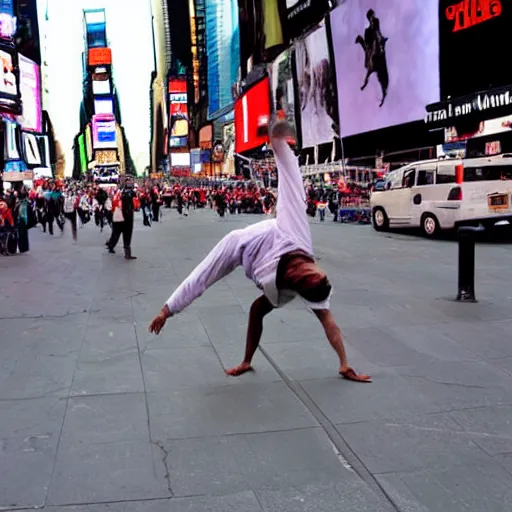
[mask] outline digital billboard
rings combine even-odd
[[[19,55],[20,90],[22,102],[22,117],[21,124],[23,129],[36,132],[42,132],[42,113],[40,68],[36,63],[20,54]]]
[[[91,48],[88,53],[88,65],[92,67],[97,66],[108,65],[112,65],[112,52],[110,48],[106,47],[98,47],[96,48]]]
[[[114,117],[110,115],[94,115],[92,121],[93,145],[93,149],[110,149],[117,148],[116,126],[116,122]]]
[[[277,119],[286,119],[295,129],[295,92],[293,80],[292,64],[291,51],[286,51],[279,55],[272,65],[271,70],[272,102],[272,110],[273,116]]]
[[[102,98],[94,100],[94,104],[95,114],[114,114],[114,104],[112,98]]]
[[[97,80],[93,80],[92,83],[92,87],[93,95],[106,95],[111,93],[110,81],[108,80],[103,80],[101,81]]]
[[[301,137],[302,147],[311,147],[330,142],[337,136],[337,116],[336,93],[334,85],[334,72],[329,52],[326,27],[325,23],[303,40],[296,42],[295,53],[297,78],[300,101]]]
[[[9,53],[3,50],[0,50],[0,93],[7,94],[15,96],[18,94],[18,85],[15,73],[14,72],[13,56]]]
[[[22,141],[25,159],[25,160],[29,167],[38,167],[42,165],[42,158],[38,144],[37,138],[34,134],[30,133],[22,133]]]
[[[268,135],[262,135],[258,133],[258,128],[262,119],[265,118],[269,119],[270,115],[269,80],[270,79],[266,78],[252,87],[239,99],[235,102],[235,149],[237,153],[245,152],[263,145],[269,142]]]
[[[188,105],[187,82],[185,78],[170,78],[168,86],[169,100],[169,117],[170,129],[169,146],[172,148],[186,148],[188,144],[189,127],[188,114]]]
[[[477,2],[473,0],[439,0],[440,58],[441,84],[442,99],[455,98],[493,88],[512,84],[512,68],[504,63],[504,55],[509,47],[510,41],[509,31],[512,21],[512,2],[505,0],[484,0]]]
[[[104,9],[92,9],[90,10],[84,10],[84,17],[88,48],[102,48],[107,46],[106,25],[106,17]]]
[[[176,167],[190,167],[191,160],[190,157],[190,153],[172,153],[171,156],[171,166]]]
[[[405,2],[401,0],[347,0],[331,13],[332,38],[336,69],[339,108],[340,136],[347,136],[423,119],[426,105],[440,101],[438,0],[423,0],[419,2]],[[459,70],[458,54],[451,63]]]
[[[0,38],[8,40],[13,38],[16,32],[17,27],[17,23],[14,11],[14,0],[0,0]]]

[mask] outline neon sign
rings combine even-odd
[[[446,18],[450,21],[454,21],[454,27],[452,31],[455,32],[467,29],[492,19],[501,15],[503,9],[501,0],[463,0],[446,8]]]
[[[5,39],[12,39],[17,29],[17,21],[16,17],[10,15],[10,14],[4,13],[0,13],[0,38]]]

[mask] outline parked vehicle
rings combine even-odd
[[[403,167],[389,174],[384,185],[373,192],[370,200],[374,228],[379,232],[391,228],[421,228],[426,236],[433,237],[441,230],[455,228],[461,225],[483,225],[488,228],[499,222],[508,221],[512,224],[512,155],[504,155],[471,159],[433,160],[416,162]],[[456,166],[461,164],[464,168],[462,184],[456,183]]]

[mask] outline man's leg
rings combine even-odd
[[[133,219],[125,219],[123,228],[122,232],[125,257],[125,259],[137,259],[131,255],[131,244],[133,229]]]
[[[341,330],[336,323],[330,310],[324,309],[320,310],[312,310],[320,321],[323,327],[329,342],[339,358],[339,374],[348,380],[352,380],[358,382],[372,382],[370,375],[357,374],[348,364],[346,353],[343,342]]]
[[[49,234],[52,235],[54,234],[53,227],[54,217],[52,212],[48,211],[47,215],[48,227]]]
[[[274,309],[269,300],[264,296],[260,296],[251,306],[247,331],[245,355],[242,363],[234,368],[226,370],[226,373],[231,376],[238,376],[252,370],[251,362],[259,345],[263,329],[263,318]]]
[[[107,244],[110,253],[114,253],[114,249],[118,242],[123,230],[123,226],[124,222],[114,222],[113,225],[112,230],[111,237]]]
[[[75,209],[70,215],[70,219],[72,231],[73,240],[76,241],[77,241],[77,213]]]

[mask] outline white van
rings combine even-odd
[[[462,225],[475,225],[482,224],[488,227],[505,220],[512,224],[512,155],[506,155],[462,160],[456,159],[420,161],[401,168],[389,174],[384,182],[372,193],[371,202],[373,225],[377,231],[383,231],[389,228],[415,228],[420,227],[427,236],[432,237],[441,229],[452,229]],[[456,184],[455,167],[460,164],[464,165],[464,181],[461,185]]]

